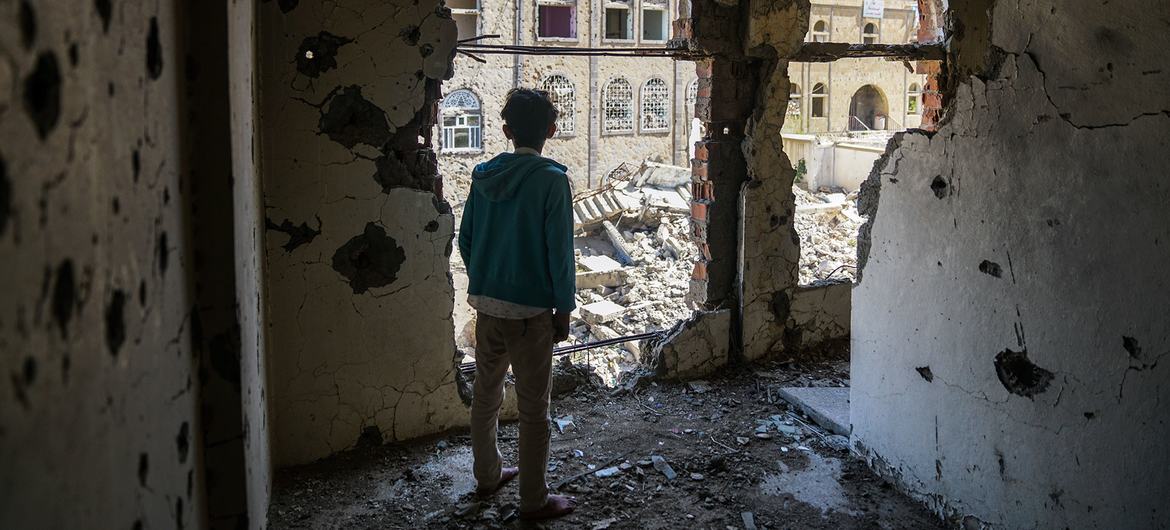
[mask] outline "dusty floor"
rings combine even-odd
[[[745,528],[744,513],[749,512],[757,528],[944,528],[941,522],[925,509],[887,486],[841,446],[843,439],[802,424],[806,420],[776,401],[774,389],[783,385],[834,386],[848,384],[847,363],[827,361],[810,367],[786,363],[737,369],[732,374],[696,385],[666,383],[646,384],[615,396],[612,389],[582,388],[553,402],[553,417],[573,416],[573,425],[561,433],[554,429],[551,447],[550,485],[588,470],[618,466],[612,477],[585,476],[560,488],[578,498],[578,510],[569,517],[540,525],[516,521],[517,490],[514,482],[487,502],[476,503],[469,497],[471,457],[467,434],[455,433],[408,444],[394,444],[355,450],[303,467],[279,472],[269,520],[273,528]],[[501,449],[507,462],[514,462],[516,426],[501,426]],[[672,481],[651,464],[653,454],[663,457],[678,476]]]

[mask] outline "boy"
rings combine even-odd
[[[482,496],[490,495],[519,474],[521,519],[544,519],[566,515],[574,509],[574,498],[549,494],[545,480],[549,455],[549,399],[553,345],[568,337],[569,315],[575,306],[575,271],[572,230],[571,192],[564,166],[540,155],[546,139],[555,135],[557,112],[544,92],[528,89],[511,90],[501,115],[505,122],[503,132],[516,149],[476,166],[460,226],[458,246],[469,276],[468,303],[477,310],[476,339],[476,372],[471,417],[471,432],[477,493]],[[496,447],[498,414],[503,396],[503,381],[510,363],[513,369],[519,412],[519,468],[501,468],[501,455]]]

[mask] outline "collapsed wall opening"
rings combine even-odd
[[[697,77],[692,64],[666,55],[664,19],[674,18],[676,8],[664,2],[646,1],[631,4],[619,17],[596,2],[566,2],[559,6],[571,9],[573,23],[550,34],[545,26],[556,13],[515,11],[516,3],[483,4],[477,13],[480,27],[460,35],[466,53],[455,57],[453,76],[445,81],[439,111],[438,159],[444,194],[458,220],[467,201],[474,166],[513,148],[501,130],[501,112],[508,91],[518,86],[546,91],[558,112],[557,133],[545,143],[543,155],[565,165],[573,188],[574,243],[578,308],[573,314],[570,343],[577,345],[669,329],[702,303],[703,292],[691,290],[691,272],[701,251],[690,242],[691,179],[689,138],[694,137],[693,102]],[[592,367],[607,384],[615,384],[621,374],[645,366],[642,345],[635,339],[566,354],[571,361]],[[467,301],[468,277],[461,257],[456,251],[449,259],[455,288],[454,330],[460,365],[474,361],[476,311]],[[512,43],[508,50],[491,50],[502,43]]]

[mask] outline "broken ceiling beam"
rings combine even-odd
[[[610,220],[604,220],[602,225],[606,234],[613,245],[619,262],[625,265],[633,265],[635,262],[630,251],[629,245]]]
[[[802,44],[797,53],[788,59],[793,62],[829,62],[845,58],[884,58],[888,60],[935,60],[940,61],[945,59],[946,52],[942,44],[859,44],[820,42],[807,42]]]

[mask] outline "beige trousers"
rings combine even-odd
[[[474,461],[474,475],[481,488],[494,488],[500,477],[502,463],[497,444],[497,430],[499,411],[504,396],[504,379],[510,363],[514,373],[519,415],[519,467],[520,511],[540,510],[547,502],[548,490],[546,483],[550,435],[549,406],[553,337],[553,314],[549,311],[531,318],[521,320],[501,319],[479,312],[476,318],[476,372],[471,413],[471,433]]]

